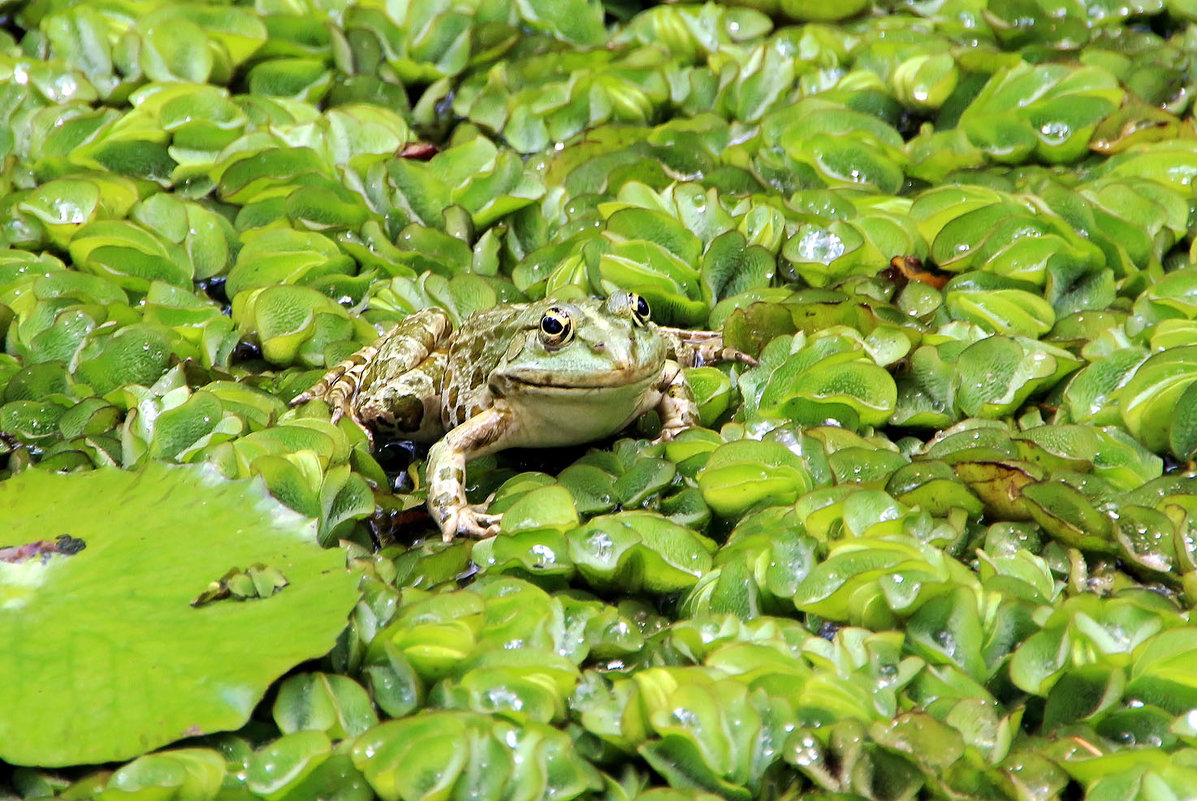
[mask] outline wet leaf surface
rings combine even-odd
[[[1190,616],[1196,594],[1197,282],[1190,220],[1197,154],[1192,111],[1194,5],[1187,0],[1063,4],[1040,0],[952,0],[894,6],[773,0],[647,5],[614,0],[225,5],[85,2],[11,4],[0,44],[0,487],[13,534],[0,542],[0,622],[9,658],[0,758],[51,767],[115,759],[109,767],[0,770],[0,796],[191,798],[609,798],[1166,798],[1190,794],[1197,736]],[[286,406],[322,374],[416,310],[439,305],[454,321],[506,301],[608,294],[619,287],[643,294],[659,324],[713,329],[756,362],[687,368],[701,425],[663,444],[654,414],[609,440],[555,451],[500,452],[469,464],[467,498],[504,514],[500,537],[442,544],[426,511],[425,450],[365,434],[318,403]],[[113,489],[25,490],[119,480],[154,489],[139,507]],[[182,615],[231,619],[199,633],[165,619],[177,594]],[[247,533],[264,488],[277,501],[262,532]],[[359,601],[335,580],[346,557],[362,575]],[[175,488],[167,464],[210,471]],[[27,613],[34,600],[60,611],[47,621]]]
[[[316,546],[313,525],[268,497],[259,487],[222,481],[212,470],[152,465],[139,472],[104,470],[64,476],[33,470],[2,484],[6,558],[2,559],[4,640],[11,644],[0,664],[5,696],[0,721],[4,733],[3,759],[12,763],[56,766],[121,760],[180,738],[241,726],[271,681],[297,663],[330,650],[356,597],[356,578],[344,569],[342,555]],[[232,593],[259,598],[253,602],[192,604],[192,598],[231,562],[246,564],[265,560],[288,575],[281,593],[273,581],[264,589],[247,573],[233,571],[247,583],[239,588],[231,572],[224,583]],[[60,531],[68,539],[34,549],[31,541],[42,531]],[[86,649],[92,666],[84,673],[74,673],[69,655]],[[109,504],[101,517],[81,511],[99,497]],[[254,660],[240,658],[252,647]]]

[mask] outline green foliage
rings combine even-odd
[[[223,481],[211,469],[171,468],[152,461],[137,473],[107,469],[64,476],[33,469],[0,484],[3,533],[0,544],[1,633],[11,646],[0,660],[3,677],[0,756],[13,764],[58,766],[126,759],[186,736],[243,725],[268,685],[296,663],[330,649],[356,596],[356,577],[341,569],[342,555],[316,547],[314,526],[265,494],[261,487]],[[257,564],[282,579],[256,595],[203,593],[208,585]],[[219,788],[224,762],[200,752],[185,781]],[[121,770],[110,786],[141,782],[164,766],[150,756]],[[88,668],[79,671],[70,653],[87,653]],[[279,634],[294,619],[304,619],[305,626]],[[187,761],[185,752],[157,759]]]
[[[1191,0],[1075,4],[1030,0],[883,3],[770,0],[648,5],[617,0],[258,1],[250,4],[38,0],[8,4],[0,48],[0,487],[0,651],[0,758],[28,766],[0,772],[0,797],[295,798],[547,798],[929,798],[1180,797],[1191,792],[1197,744],[1193,671],[1197,490],[1197,252],[1192,242],[1194,28]],[[661,324],[716,329],[759,364],[688,369],[703,425],[661,445],[651,415],[620,439],[560,456],[497,453],[469,465],[470,499],[504,514],[499,538],[442,544],[420,512],[428,485],[420,458],[331,418],[321,403],[290,410],[286,401],[412,311],[441,305],[455,321],[500,302],[608,293],[616,287],[641,293]],[[339,568],[346,553],[364,578],[346,627],[353,582]],[[37,770],[137,758],[105,769]],[[321,658],[273,684],[300,659]]]

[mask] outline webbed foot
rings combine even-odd
[[[452,512],[447,519],[441,522],[442,534],[444,542],[450,542],[458,536],[462,536],[474,539],[486,539],[498,535],[502,515],[487,513],[485,504],[470,504]]]
[[[494,536],[499,533],[500,516],[486,512],[489,503],[471,504],[467,502],[465,491],[465,465],[468,457],[485,453],[510,430],[512,419],[505,409],[497,406],[479,413],[451,430],[430,448],[426,466],[429,487],[428,508],[440,527],[445,541],[450,541],[459,536],[482,539]]]
[[[717,331],[690,330],[666,327],[658,327],[660,331],[671,341],[674,352],[680,364],[685,367],[695,367],[722,362],[739,362],[753,367],[759,363],[755,358],[735,348],[725,347],[722,333]]]
[[[296,396],[289,404],[293,408],[314,399],[321,398],[328,402],[331,407],[330,421],[334,426],[344,417],[348,417],[366,436],[369,448],[373,451],[374,443],[373,432],[361,419],[352,405],[350,399],[339,394],[335,401],[331,395],[315,395],[313,389]]]
[[[329,371],[310,389],[298,395],[289,402],[289,407],[295,407],[314,399],[324,400],[331,408],[330,422],[335,425],[344,417],[348,417],[366,436],[369,446],[373,449],[373,432],[365,424],[354,407],[364,363],[356,353],[355,356],[339,364]]]
[[[685,431],[694,426],[686,424],[665,425],[661,430],[657,437],[652,440],[652,444],[659,444],[673,440],[680,434]]]

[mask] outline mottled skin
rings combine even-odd
[[[697,408],[681,367],[717,359],[752,360],[723,346],[719,333],[664,328],[650,323],[648,304],[634,293],[618,292],[605,300],[559,301],[551,299],[525,304],[507,304],[473,314],[455,332],[445,311],[430,308],[411,315],[384,336],[326,374],[312,389],[293,399],[292,406],[316,398],[332,405],[334,422],[347,414],[373,439],[373,431],[389,438],[434,442],[428,454],[429,508],[447,541],[458,535],[485,537],[498,533],[499,517],[466,502],[465,465],[468,460],[510,447],[553,447],[587,442],[614,434],[650,409],[656,408],[662,421],[662,440],[698,423]]]

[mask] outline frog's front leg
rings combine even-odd
[[[426,468],[429,490],[427,505],[431,514],[441,529],[443,538],[447,543],[459,535],[477,538],[491,537],[498,533],[500,516],[486,513],[482,506],[469,504],[465,495],[466,463],[473,458],[501,449],[504,442],[511,437],[517,424],[513,415],[502,406],[497,405],[478,413],[452,429],[429,449]]]
[[[660,398],[656,407],[661,421],[662,429],[655,442],[671,440],[683,431],[700,425],[698,406],[692,391],[679,364],[672,361],[666,361],[658,387]]]
[[[657,328],[669,342],[672,350],[681,365],[688,368],[718,362],[735,361],[754,366],[758,363],[756,359],[741,351],[724,345],[722,332],[716,331],[690,330],[661,326]]]

